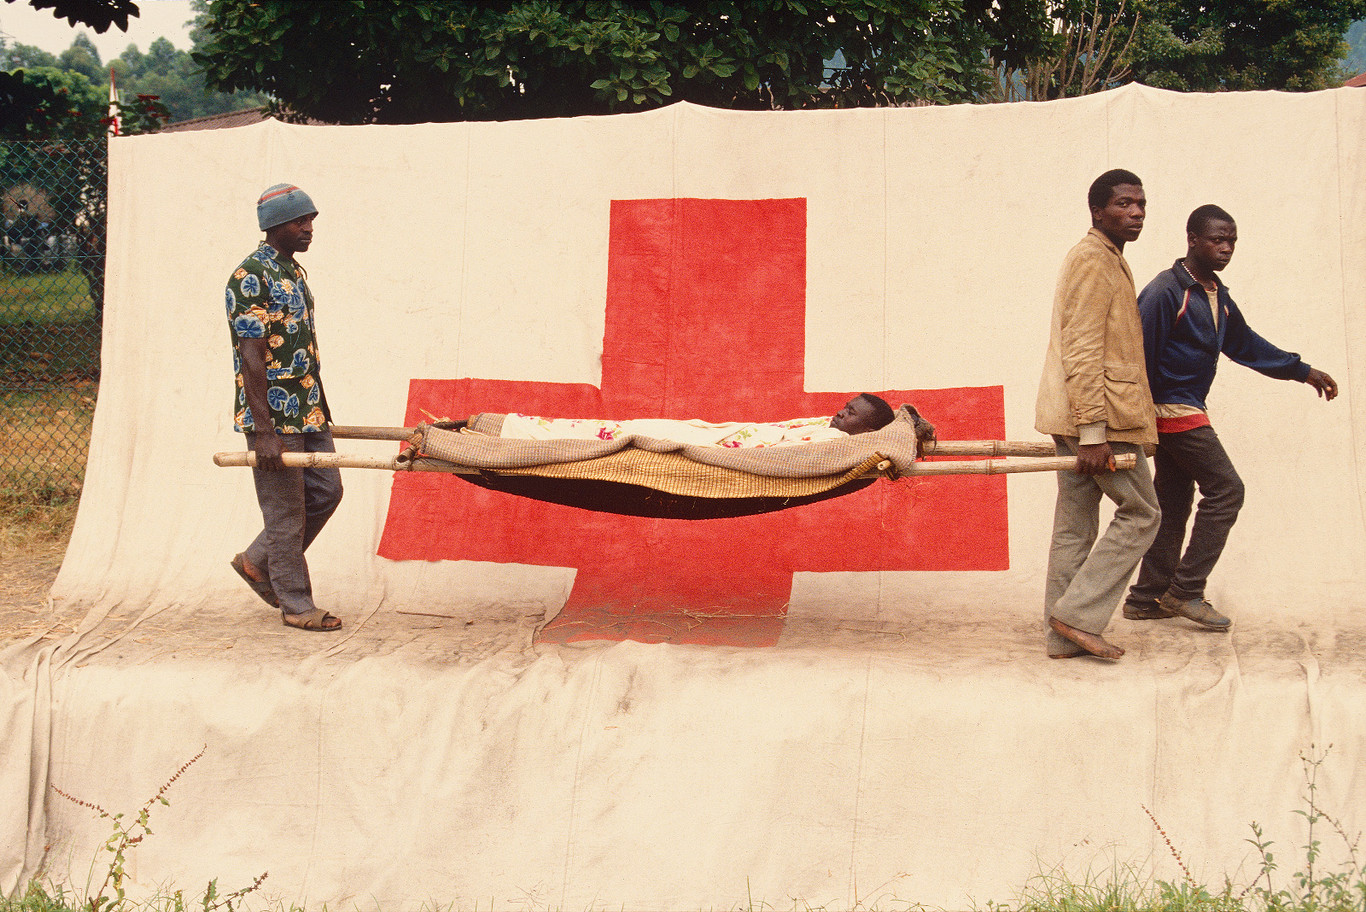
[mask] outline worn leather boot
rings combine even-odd
[[[1171,618],[1174,614],[1161,606],[1160,600],[1154,600],[1148,604],[1141,604],[1126,602],[1123,606],[1122,613],[1124,618],[1134,620],[1151,620]]]
[[[1209,630],[1226,631],[1231,628],[1231,619],[1216,611],[1210,602],[1202,598],[1185,599],[1168,591],[1159,602],[1160,607],[1173,615],[1183,617]]]

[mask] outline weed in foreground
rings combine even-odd
[[[32,881],[22,896],[7,900],[0,896],[0,910],[7,912],[74,912],[75,899],[60,886],[54,887],[51,893],[36,881]]]
[[[1340,820],[1323,809],[1318,796],[1318,776],[1327,751],[1315,753],[1313,746],[1301,759],[1306,785],[1305,808],[1293,812],[1308,822],[1304,865],[1279,887],[1274,876],[1281,868],[1260,825],[1253,821],[1251,843],[1260,857],[1259,871],[1251,883],[1237,891],[1229,879],[1216,891],[1196,881],[1182,856],[1152,811],[1143,807],[1181,871],[1182,879],[1172,882],[1155,879],[1134,866],[1116,860],[1102,873],[1090,871],[1079,880],[1060,866],[1030,878],[1012,903],[988,902],[973,912],[1366,912],[1366,867],[1359,856],[1360,836],[1350,837]],[[92,895],[88,885],[84,900],[58,886],[50,892],[34,881],[20,898],[0,900],[0,912],[186,912],[191,908],[206,912],[236,912],[235,904],[259,889],[267,874],[263,874],[247,887],[220,896],[216,880],[210,882],[201,897],[190,905],[180,890],[134,905],[126,900],[123,888],[127,853],[151,833],[148,814],[155,803],[168,804],[163,793],[204,754],[204,749],[179,769],[141,809],[133,823],[55,788],[56,793],[112,822],[113,832],[101,850],[111,855],[102,885]],[[880,912],[893,909],[925,912],[925,905],[880,896],[871,902],[855,900],[857,912]],[[1336,866],[1327,865],[1321,835],[1326,827],[1341,841],[1346,854]],[[750,896],[743,908],[753,912],[777,908]],[[814,908],[796,901],[791,908],[810,911]],[[448,912],[455,907],[423,906]]]
[[[139,810],[135,818],[128,822],[123,813],[111,813],[95,803],[76,798],[55,786],[50,786],[56,794],[77,805],[94,811],[97,817],[111,821],[112,833],[99,851],[109,855],[102,883],[92,894],[90,886],[94,879],[95,866],[84,898],[79,904],[81,912],[133,912],[124,891],[128,853],[152,833],[150,826],[150,811],[154,804],[169,805],[164,793],[207,751],[205,747],[177,770]],[[210,881],[201,897],[192,904],[203,912],[234,912],[234,906],[244,897],[260,888],[267,875],[263,873],[248,886],[226,894],[219,894],[216,878]],[[32,896],[34,905],[19,907],[15,912],[47,912],[53,910],[74,909],[75,896],[68,900],[62,888],[58,887],[56,898],[32,883],[25,897]],[[185,912],[187,905],[183,891],[178,890],[158,902],[140,906],[168,912]]]
[[[1174,882],[1151,878],[1135,867],[1116,861],[1102,873],[1087,872],[1080,880],[1059,867],[1031,878],[1012,904],[987,903],[983,912],[1366,912],[1366,868],[1359,854],[1360,835],[1350,837],[1341,822],[1322,808],[1318,793],[1318,776],[1328,750],[1316,752],[1313,746],[1301,758],[1306,786],[1303,809],[1293,811],[1308,823],[1303,866],[1278,885],[1275,875],[1280,866],[1260,825],[1253,821],[1251,842],[1260,856],[1259,870],[1251,883],[1238,890],[1227,877],[1221,888],[1213,889],[1196,881],[1185,860],[1151,810],[1143,808],[1181,871],[1182,878]],[[1327,827],[1341,842],[1346,855],[1334,866],[1327,866],[1321,836]]]
[[[1272,877],[1279,867],[1271,850],[1273,846],[1256,822],[1251,823],[1253,837],[1247,840],[1257,851],[1261,859],[1259,875],[1246,890],[1261,908],[1271,912],[1366,912],[1366,866],[1358,853],[1361,835],[1349,836],[1341,822],[1322,808],[1318,796],[1318,774],[1331,745],[1317,754],[1311,744],[1310,754],[1300,754],[1306,784],[1305,807],[1294,812],[1306,820],[1308,831],[1304,848],[1305,866],[1289,877],[1287,886],[1277,888]],[[1325,870],[1323,855],[1325,850],[1319,837],[1325,825],[1341,840],[1345,854],[1335,868]]]
[[[1163,908],[1156,885],[1135,866],[1116,860],[1104,871],[1088,870],[1080,879],[1060,867],[1034,875],[1027,882],[1012,906],[988,904],[988,912],[1145,912]],[[1193,908],[1189,906],[1171,906],[1172,910]]]

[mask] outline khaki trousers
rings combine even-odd
[[[1154,539],[1160,526],[1160,511],[1148,463],[1140,445],[1111,442],[1114,454],[1135,453],[1139,457],[1135,469],[1090,476],[1064,471],[1057,473],[1058,489],[1045,593],[1045,628],[1047,632],[1047,651],[1051,654],[1076,652],[1077,647],[1046,627],[1050,616],[1078,629],[1098,635],[1102,634],[1122,596],[1133,572]],[[1116,504],[1113,519],[1098,541],[1099,510],[1102,494]],[[1054,436],[1056,452],[1061,456],[1076,456],[1078,438]]]

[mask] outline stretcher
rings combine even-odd
[[[340,440],[394,441],[403,445],[393,456],[365,456],[336,453],[283,454],[285,466],[309,468],[360,468],[397,472],[445,472],[482,488],[601,512],[678,519],[730,518],[792,508],[853,493],[878,481],[949,475],[987,475],[1074,470],[1076,458],[1057,456],[1051,441],[943,440],[917,438],[915,430],[895,423],[886,429],[833,442],[711,455],[691,447],[657,446],[658,440],[615,448],[595,447],[596,441],[533,441],[511,440],[424,424],[409,428],[332,426],[332,436]],[[241,451],[214,454],[214,463],[226,467],[255,466],[255,453]],[[1114,458],[1114,468],[1133,468],[1137,459],[1131,453]]]

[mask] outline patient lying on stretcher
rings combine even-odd
[[[594,419],[556,419],[512,413],[504,417],[500,436],[504,438],[537,440],[566,439],[590,439],[613,440],[630,434],[694,445],[739,448],[778,447],[837,439],[881,429],[893,420],[894,412],[886,401],[875,395],[864,393],[852,399],[833,417],[802,418],[773,423],[712,423],[699,420],[633,419],[618,421]]]

